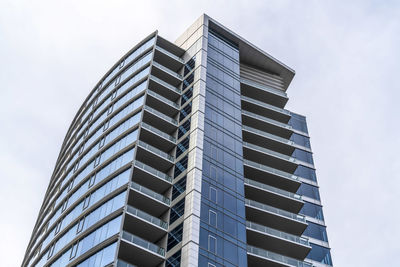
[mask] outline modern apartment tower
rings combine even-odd
[[[111,68],[90,93],[75,116],[66,135],[23,261],[22,266],[158,266],[162,267],[191,266],[274,266],[319,267],[332,265],[326,230],[305,117],[285,109],[288,99],[286,91],[295,74],[293,70],[206,15],[202,16],[173,43],[159,36],[157,31],[151,34],[127,53]]]

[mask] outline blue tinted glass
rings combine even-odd
[[[309,179],[309,180],[317,182],[316,175],[315,170],[301,165],[299,165],[296,170],[294,174],[303,178]]]
[[[308,131],[305,117],[294,113],[291,113],[291,118],[288,123],[290,125],[295,129],[301,131],[305,133],[308,133]]]
[[[301,214],[306,215],[310,217],[315,218],[319,220],[324,220],[322,209],[322,207],[313,203],[305,202],[304,206],[303,207],[300,212]]]
[[[328,242],[326,227],[318,224],[313,223],[308,221],[308,226],[304,232],[303,235],[313,238],[323,241]]]
[[[320,196],[318,188],[314,186],[304,183],[302,183],[297,192],[297,194],[306,196],[307,197],[314,198],[312,199],[320,200]]]
[[[312,153],[303,150],[297,149],[296,148],[292,154],[292,158],[293,157],[302,161],[312,164],[314,164],[313,160]]]
[[[330,249],[314,244],[310,243],[310,244],[312,248],[307,257],[308,258],[313,260],[319,262],[329,265],[332,265],[332,261],[330,253]]]
[[[290,138],[290,140],[299,145],[309,148],[311,148],[310,143],[310,141],[308,137],[302,135],[296,134],[298,133],[293,133]]]
[[[166,267],[178,267],[180,266],[181,256],[181,250],[180,250],[174,254],[166,260]]]

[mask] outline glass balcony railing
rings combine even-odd
[[[153,60],[153,65],[158,68],[171,75],[172,76],[176,77],[177,79],[182,80],[182,76],[178,74],[170,69],[154,61]]]
[[[242,83],[247,84],[254,87],[271,93],[281,96],[285,98],[288,98],[285,92],[279,90],[263,85],[260,84],[244,78],[241,78],[240,81]]]
[[[155,114],[156,116],[160,117],[165,120],[171,123],[176,126],[177,126],[177,120],[174,119],[154,109],[148,106],[146,106],[143,108],[151,113]]]
[[[170,182],[172,181],[172,177],[152,167],[141,162],[136,160],[134,164],[135,166],[147,172],[148,172],[161,179]]]
[[[158,218],[151,215],[143,211],[137,209],[131,206],[127,206],[127,212],[146,221],[151,223],[166,230],[167,230],[168,226],[168,223],[163,221]]]
[[[177,94],[181,94],[181,91],[177,88],[162,80],[152,75],[150,75],[150,78],[161,85],[173,91],[179,93]]]
[[[294,142],[284,138],[277,136],[261,130],[249,126],[243,125],[242,124],[242,129],[251,132],[256,133],[263,136],[276,141],[283,143],[288,145],[295,146],[295,144]]]
[[[281,231],[268,227],[252,222],[248,221],[247,221],[246,222],[246,226],[251,229],[277,237],[290,241],[303,245],[308,246],[310,246],[308,240],[308,239],[290,234]]]
[[[313,267],[313,265],[309,263],[297,260],[297,259],[292,258],[285,256],[272,252],[259,248],[254,247],[248,245],[247,248],[248,253],[250,253],[264,258],[283,263],[283,264],[288,265],[295,267]]]
[[[158,99],[159,99],[164,102],[171,106],[172,106],[178,109],[180,108],[180,106],[174,102],[158,94],[151,90],[148,90],[147,93],[152,96]]]
[[[138,266],[128,263],[120,259],[117,260],[117,265],[115,266],[120,267],[138,267]]]
[[[182,64],[184,63],[183,59],[182,59],[168,51],[158,46],[156,46],[156,49],[169,56],[177,61],[181,62]]]
[[[164,196],[149,189],[145,187],[134,182],[131,182],[131,188],[148,196],[149,197],[164,203],[164,204],[169,205],[170,205],[170,199]]]
[[[176,139],[170,135],[150,125],[144,122],[142,122],[141,126],[146,129],[159,135],[168,140],[172,141],[174,144],[176,141]]]
[[[157,254],[163,257],[165,256],[165,249],[156,245],[141,238],[137,236],[132,234],[125,231],[123,231],[122,235],[122,239],[132,243],[141,247]]]
[[[278,194],[281,195],[297,200],[301,201],[302,199],[301,195],[300,195],[287,191],[259,182],[246,178],[245,177],[244,182],[245,184],[254,186],[258,188],[264,189]]]
[[[264,210],[268,212],[272,213],[291,219],[301,222],[305,223],[306,221],[305,216],[297,214],[296,214],[283,210],[264,204],[253,200],[247,199],[245,199],[245,204],[246,204],[250,206]]]
[[[256,100],[252,98],[245,96],[244,97],[242,94],[241,99],[246,101],[251,102],[258,105],[277,112],[290,116],[290,111],[274,106],[258,100]]]
[[[263,147],[246,142],[243,142],[243,146],[244,146],[260,151],[288,161],[291,162],[296,163],[299,161],[294,158],[290,156],[274,151]]]
[[[142,141],[139,141],[138,144],[140,146],[151,152],[172,162],[174,162],[174,157],[167,153],[161,150],[146,143]]]
[[[261,164],[248,160],[244,159],[243,161],[245,165],[247,165],[263,170],[273,174],[279,176],[292,180],[296,181],[300,181],[299,180],[298,176],[293,175],[283,171],[278,170],[268,166]]]
[[[269,123],[292,131],[293,130],[292,126],[280,122],[266,117],[255,113],[244,110],[242,110],[242,114],[250,116],[264,121]]]

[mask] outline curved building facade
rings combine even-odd
[[[173,44],[154,32],[133,48],[114,65],[89,94],[74,119],[66,135],[24,258],[21,266],[176,266],[331,266],[332,263],[305,117],[284,109],[287,99],[286,90],[294,75],[294,71],[204,14]]]

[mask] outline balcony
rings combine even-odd
[[[244,179],[245,189],[245,197],[253,200],[295,213],[298,213],[304,204],[300,195],[295,194],[275,187],[252,180],[246,178]]]
[[[295,235],[301,235],[307,226],[307,224],[304,216],[293,213],[270,206],[253,200],[245,199],[246,214],[246,218],[251,221],[256,223],[263,224],[268,224],[269,227],[282,231]]]
[[[265,100],[266,103],[276,106],[280,108],[284,108],[288,100],[288,98],[285,92],[254,82],[247,79],[241,78],[240,83],[241,81],[241,89],[242,95],[247,96],[252,98],[261,99]]]
[[[173,86],[154,76],[150,75],[149,84],[148,88],[157,93],[175,102],[180,96],[181,92],[181,90],[174,86]]]
[[[256,114],[246,110],[242,110],[242,119],[243,125],[250,126],[250,127],[258,129],[286,139],[289,139],[293,132],[293,131],[292,127],[288,125],[272,119]]]
[[[291,116],[289,111],[269,104],[263,102],[252,98],[244,96],[241,96],[241,103],[242,109],[247,110],[253,113],[259,114],[261,115],[283,123],[288,123],[288,120],[289,122]]]
[[[312,264],[288,257],[259,248],[251,246],[247,246],[248,264],[250,266],[258,266],[281,267],[313,267]]]
[[[180,106],[173,101],[172,101],[165,97],[149,89],[148,91],[147,89],[147,94],[146,105],[153,107],[157,107],[160,111],[161,112],[171,117],[174,117],[179,111]]]
[[[168,66],[173,70],[177,71],[183,67],[184,61],[179,57],[170,52],[165,49],[160,47],[161,46],[156,46],[154,54],[154,60]]]
[[[151,71],[151,75],[155,76],[167,83],[170,84],[175,87],[178,87],[179,85],[182,81],[182,77],[175,72],[162,65],[158,63],[153,60]]]
[[[157,168],[158,169],[163,172],[165,172],[170,169],[173,165],[175,160],[174,157],[167,153],[140,140],[137,143],[138,147],[137,145],[136,159],[144,163]]]
[[[170,203],[170,199],[148,188],[134,182],[131,182],[131,190],[130,190],[128,203],[129,203],[139,209],[147,212],[153,216],[159,217],[165,212],[169,209]]]
[[[136,208],[128,205],[127,207],[127,211],[124,223],[124,229],[130,232],[146,239],[151,242],[156,242],[162,238],[167,232],[168,227],[168,223],[143,211]]]
[[[244,173],[245,177],[251,177],[252,179],[260,182],[266,184],[291,192],[296,192],[300,186],[301,182],[298,177],[292,174],[282,171],[275,169],[271,167],[248,160],[244,158]]]
[[[150,125],[144,122],[142,122],[141,126],[140,139],[144,141],[144,142],[151,143],[155,145],[161,149],[165,151],[169,151],[173,149],[175,147],[176,143],[176,139],[172,136],[162,131],[157,128]]]
[[[143,122],[144,122],[150,125],[155,126],[156,126],[161,129],[165,129],[166,134],[167,133],[171,133],[175,131],[177,127],[178,121],[172,118],[173,117],[168,116],[157,110],[148,106],[144,106]]]
[[[165,255],[165,249],[143,239],[126,231],[123,231],[120,246],[118,258],[119,258],[126,262],[129,262],[129,264],[141,266],[157,266],[163,262]]]
[[[155,191],[161,193],[166,191],[171,185],[172,178],[168,175],[156,169],[137,160],[136,159],[134,163],[133,176],[133,181],[143,185],[146,187],[151,188]]]
[[[294,158],[290,156],[256,145],[247,142],[243,142],[243,156],[247,159],[264,165],[268,165],[273,166],[278,169],[289,173],[293,173],[301,162]]]
[[[307,239],[305,238],[293,235],[271,228],[252,222],[246,221],[247,236],[247,240],[248,244],[257,247],[275,252],[281,254],[294,258],[302,260],[307,256],[311,248]]]

